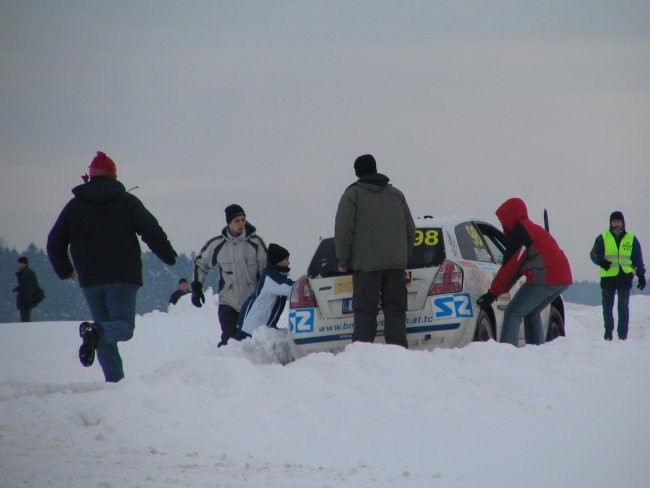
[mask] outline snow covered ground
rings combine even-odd
[[[497,487],[650,487],[650,297],[634,296],[631,301],[631,328],[628,342],[604,342],[599,307],[567,306],[567,337],[540,347],[515,348],[493,342],[476,344],[460,349],[419,352],[381,345],[354,344],[338,355],[316,354],[288,364],[283,331],[261,329],[252,340],[217,349],[218,328],[214,295],[202,310],[191,307],[188,295],[168,313],[157,312],[138,317],[134,339],[121,345],[127,378],[119,384],[104,384],[98,364],[84,370],[78,363],[78,321],[0,325],[0,487],[120,488],[125,487]]]

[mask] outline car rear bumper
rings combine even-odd
[[[289,345],[294,358],[299,358],[314,352],[340,352],[351,342],[354,325],[353,314],[343,318],[327,320],[320,319],[318,310],[314,308],[307,309],[291,309],[289,315]],[[473,335],[473,323],[474,317],[455,317],[444,319],[435,319],[430,306],[424,311],[407,312],[406,319],[407,337],[409,348],[416,349],[433,349],[437,347],[460,347],[470,342]],[[378,316],[377,342],[383,342],[384,330],[384,318],[381,312]]]

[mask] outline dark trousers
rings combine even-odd
[[[31,322],[31,314],[32,308],[30,307],[26,307],[28,308],[19,308],[20,321],[23,322]]]
[[[365,272],[356,270],[353,277],[353,299],[354,321],[353,341],[368,342],[374,342],[378,326],[377,319],[380,303],[384,314],[385,322],[385,343],[407,347],[406,328],[406,317],[407,299],[406,280],[404,270],[391,269]]]
[[[627,339],[629,319],[629,306],[630,288],[602,288],[602,306],[605,330],[612,333],[614,329],[614,322],[613,309],[615,296],[618,292],[618,324],[617,331],[619,339]]]
[[[221,336],[221,340],[218,346],[226,345],[230,338],[235,338],[237,334],[237,325],[239,317],[239,312],[230,306],[226,305],[219,305],[218,310],[218,316],[222,332]]]

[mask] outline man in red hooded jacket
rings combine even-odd
[[[486,294],[477,299],[480,306],[488,306],[500,295],[508,291],[521,276],[526,276],[526,282],[512,298],[505,311],[504,321],[500,342],[518,346],[519,327],[523,318],[526,344],[541,344],[545,342],[540,312],[573,283],[569,261],[553,237],[543,228],[529,220],[526,205],[520,198],[510,198],[497,209],[496,214],[502,225],[506,242],[506,248],[503,259],[503,263]]]

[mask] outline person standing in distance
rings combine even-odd
[[[353,164],[358,180],[347,187],[339,201],[335,221],[335,248],[340,271],[353,271],[353,302],[354,320],[353,341],[374,342],[377,330],[377,318],[380,303],[385,319],[385,343],[407,347],[406,326],[407,293],[405,271],[415,238],[415,225],[408,205],[402,192],[389,183],[389,178],[377,172],[376,161],[372,155],[367,154],[358,157]]]
[[[131,340],[135,327],[136,297],[138,288],[142,286],[142,271],[141,250],[138,237],[167,265],[174,265],[177,255],[163,230],[154,216],[149,212],[138,198],[126,191],[124,185],[116,179],[116,164],[104,153],[99,151],[89,166],[89,174],[82,177],[85,183],[72,189],[74,196],[63,209],[48,236],[47,253],[56,274],[62,279],[78,279],[94,322],[81,322],[79,332],[83,342],[79,350],[79,360],[85,368],[94,364],[95,350],[107,382],[118,382],[125,376],[117,342]],[[68,247],[72,258],[72,264],[68,256]]]
[[[179,299],[186,294],[190,293],[189,286],[186,278],[180,278],[178,282],[178,288],[171,294],[168,302],[173,305],[176,305]]]
[[[18,284],[12,291],[17,293],[16,305],[19,312],[21,322],[30,322],[32,309],[35,307],[34,300],[34,296],[39,286],[37,277],[35,273],[29,266],[27,257],[21,256],[17,261],[17,267],[18,271],[15,273],[17,278]]]
[[[605,331],[604,340],[612,341],[614,326],[613,308],[615,296],[618,295],[618,323],[617,332],[619,340],[626,340],[628,335],[629,317],[629,299],[635,273],[637,275],[638,289],[643,290],[646,284],[645,271],[640,242],[634,234],[626,231],[624,215],[619,211],[613,211],[610,216],[610,228],[597,236],[590,254],[591,261],[600,267],[600,281],[602,293],[602,306]]]
[[[225,208],[226,226],[222,229],[221,234],[209,240],[203,247],[195,260],[194,276],[191,284],[192,294],[192,303],[197,307],[201,307],[205,300],[203,284],[209,271],[215,266],[219,274],[219,300],[218,315],[222,333],[218,347],[226,345],[229,339],[236,337],[238,319],[244,301],[255,291],[259,278],[267,263],[267,250],[264,241],[256,233],[256,228],[248,222],[243,208],[237,204],[232,204]]]

